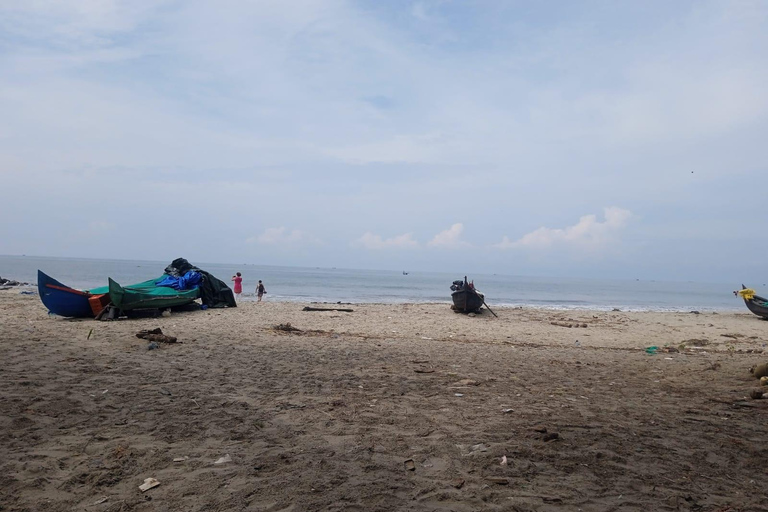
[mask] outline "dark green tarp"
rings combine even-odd
[[[200,286],[200,297],[204,305],[212,308],[233,307],[237,307],[233,292],[226,283],[218,279],[209,273],[192,265],[185,258],[176,258],[165,270],[165,274],[179,277],[191,270],[198,272],[203,276],[203,280]]]

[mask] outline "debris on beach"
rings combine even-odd
[[[764,363],[751,368],[750,367],[750,372],[755,378],[759,379],[765,376],[768,376],[768,363]]]
[[[750,393],[750,397],[753,399],[762,399],[764,396],[764,391],[760,389],[752,389]]]
[[[293,327],[290,323],[287,323],[283,324],[279,324],[272,327],[273,330],[288,332],[302,332],[301,329],[300,329]]]
[[[233,462],[229,454],[226,454],[226,455],[218,459],[214,462],[215,465],[219,465],[224,464],[229,462]]]
[[[487,452],[489,448],[488,446],[483,443],[479,443],[470,447],[470,453],[479,452]]]
[[[156,328],[149,330],[143,330],[136,333],[137,338],[145,339],[151,342],[170,343],[177,343],[177,338],[172,336],[168,336],[163,334],[161,328]]]
[[[706,346],[710,344],[709,340],[705,338],[694,338],[685,340],[680,343],[680,347],[684,348],[695,347],[702,347]]]
[[[413,459],[408,459],[404,461],[404,466],[407,472],[408,471],[415,471],[416,468],[415,463]]]
[[[480,386],[480,382],[470,379],[462,379],[450,385],[453,387]]]
[[[328,311],[349,312],[353,312],[353,309],[345,308],[320,308],[307,306],[302,309],[302,311]]]
[[[156,479],[151,477],[145,479],[143,484],[139,486],[139,488],[142,492],[146,492],[147,490],[151,489],[160,485],[160,482]]]
[[[551,321],[550,324],[552,325],[570,328],[587,328],[589,324],[583,323],[579,323],[574,321],[573,323],[568,322],[556,321]]]
[[[0,286],[8,287],[31,286],[33,285],[30,283],[13,280],[0,277]]]

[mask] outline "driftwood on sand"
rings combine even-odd
[[[349,312],[353,312],[353,309],[345,308],[318,308],[307,306],[302,309],[302,311],[332,311]]]
[[[149,330],[143,330],[136,333],[136,337],[150,341],[166,343],[177,343],[177,337],[169,336],[163,334],[161,328],[156,328]]]

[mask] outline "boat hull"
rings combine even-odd
[[[759,296],[755,296],[751,299],[744,298],[744,301],[747,307],[752,313],[765,319],[768,319],[768,307],[761,304],[768,304],[768,299]],[[741,289],[747,289],[743,284]]]
[[[451,296],[454,306],[453,310],[465,312],[473,312],[479,310],[484,304],[484,297],[474,290],[462,289],[452,292]]]
[[[72,288],[63,284],[38,270],[38,290],[41,300],[51,313],[61,316],[68,317],[93,317],[94,313],[89,299],[95,296],[93,294]]]
[[[189,304],[200,297],[200,288],[189,290],[178,290],[168,287],[154,285],[160,279],[153,279],[140,283],[123,287],[109,277],[109,294],[112,305],[124,311],[129,311],[139,309],[154,309],[167,308]]]

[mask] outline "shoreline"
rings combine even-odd
[[[498,318],[483,308],[481,313],[470,315],[452,311],[449,302],[399,303],[305,302],[281,300],[241,300],[236,308],[211,309],[200,311],[174,313],[168,318],[122,319],[115,322],[100,322],[89,318],[71,319],[49,315],[37,295],[23,295],[7,290],[0,292],[0,299],[24,310],[23,323],[39,325],[45,331],[56,325],[91,325],[97,331],[106,330],[116,333],[127,333],[136,325],[174,325],[183,319],[185,325],[176,326],[184,336],[189,329],[193,331],[215,328],[231,336],[239,336],[238,331],[270,333],[274,326],[288,323],[304,331],[373,338],[406,338],[436,340],[472,339],[478,342],[515,344],[534,341],[557,346],[568,346],[577,342],[580,346],[609,348],[621,347],[644,348],[649,346],[674,347],[695,341],[711,350],[768,350],[764,321],[748,311],[654,311],[569,309],[511,306],[492,307]],[[333,311],[303,311],[304,307],[312,304],[354,309],[352,313]],[[40,323],[43,319],[52,323]],[[657,341],[646,342],[650,338]]]
[[[569,310],[611,310],[616,307],[622,309],[664,311],[737,311],[741,306],[730,293],[739,285],[723,283],[648,281],[591,278],[556,278],[500,275],[473,275],[475,281],[486,296],[490,307],[530,307]],[[421,303],[451,301],[449,285],[456,276],[433,272],[418,273],[407,277],[382,271],[282,268],[255,267],[244,275],[243,289],[251,300],[257,278],[264,280],[270,293],[266,298],[300,302]],[[20,261],[7,261],[3,273],[17,276],[28,283],[36,281],[38,268],[67,285],[82,289],[106,284],[108,275],[120,283],[140,282],[162,271],[161,266],[151,273],[148,266],[138,261],[115,262],[94,260],[93,264],[60,262],[54,258],[46,265]],[[228,284],[227,277],[242,269],[213,263],[207,270]]]
[[[749,310],[741,303],[741,307],[725,308],[693,307],[682,307],[676,308],[624,306],[579,305],[567,306],[545,305],[533,303],[510,304],[506,303],[488,304],[494,309],[526,309],[556,312],[616,312],[614,311],[633,313],[704,313],[725,314],[740,313]],[[441,301],[417,301],[367,302],[332,301],[314,300],[298,298],[295,299],[271,296],[262,303],[311,304],[336,305],[368,305],[379,306],[416,305],[451,305],[452,301],[448,299]],[[15,290],[23,290],[34,291],[37,296],[37,285],[28,283],[6,287],[0,287],[0,292],[11,292]],[[256,294],[241,294],[240,303],[257,303]]]
[[[704,307],[692,308],[658,308],[650,307],[644,308],[632,306],[552,306],[531,303],[515,304],[502,303],[504,304],[489,304],[494,309],[527,309],[547,311],[602,312],[612,312],[616,311],[638,313],[648,312],[655,313],[688,313],[697,314],[694,312],[704,313],[727,314],[748,311],[746,307],[722,308],[708,308]],[[385,306],[408,305],[446,305],[450,307],[452,300],[438,301],[371,302],[335,302],[312,300],[288,299],[276,299],[270,298],[269,302],[283,303],[337,305],[364,305]],[[240,298],[244,302],[258,302],[253,298]]]

